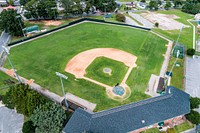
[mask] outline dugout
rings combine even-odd
[[[32,26],[25,28],[26,33],[28,34],[34,32],[39,31],[39,26],[37,25],[33,25],[35,26]]]
[[[164,85],[165,79],[162,77],[160,77],[158,83],[157,89],[157,93],[160,93],[164,91],[165,90]]]
[[[183,59],[185,54],[185,49],[184,45],[178,44],[179,45],[175,45],[173,51],[172,55],[174,55],[172,56],[176,58],[177,56],[178,49],[180,53],[178,58]]]

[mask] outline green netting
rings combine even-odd
[[[180,53],[178,58],[179,58],[183,59],[184,57],[185,52],[184,54],[185,50],[184,45],[176,45],[174,48],[173,53],[173,57],[177,57],[177,55],[178,49]]]
[[[34,25],[34,26],[27,27],[26,30],[27,33],[35,31],[38,31],[39,29],[38,25]]]

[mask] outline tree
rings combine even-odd
[[[167,10],[172,6],[170,1],[168,0],[167,0],[165,6],[163,7]]]
[[[158,10],[158,5],[157,1],[153,0],[151,0],[149,4],[149,6],[150,10],[155,9],[153,10]]]
[[[199,108],[200,102],[200,98],[196,97],[190,97],[190,105],[191,109]]]
[[[199,13],[200,5],[200,3],[188,2],[187,1],[183,7],[182,6],[182,11],[188,13],[192,14],[196,14]]]
[[[55,19],[58,13],[57,10],[56,6],[57,8],[56,1],[54,0],[42,0],[38,1],[36,0],[32,0],[28,2],[25,6],[25,8],[27,11],[25,15],[28,18],[32,18],[30,17],[37,19]]]
[[[24,5],[28,2],[32,0],[20,0],[20,4],[23,5]]]
[[[47,102],[46,104],[42,105],[41,105],[34,110],[34,113],[30,118],[33,123],[34,126],[36,126],[36,132],[49,133],[54,133],[61,132],[62,129],[66,121],[67,117],[66,113],[65,113],[64,109],[63,109],[59,106],[51,102]]]
[[[126,18],[125,17],[123,14],[117,13],[116,16],[116,20],[120,22],[125,22]]]
[[[73,4],[74,3],[70,0],[62,0],[60,1],[62,5],[62,6],[64,9],[64,13],[67,17],[71,11],[71,7]]]
[[[94,3],[94,0],[86,0],[85,2],[86,4],[85,11],[88,15],[89,13],[93,7]]]
[[[179,6],[180,5],[182,5],[183,1],[181,0],[173,0],[174,6],[175,8]]]
[[[191,110],[191,112],[190,113],[186,115],[186,118],[194,124],[198,125],[199,123],[200,125],[200,115],[197,111]]]
[[[109,11],[114,11],[116,9],[117,5],[115,1],[116,0],[94,0],[94,6],[96,6],[96,8],[104,12],[106,8],[106,11],[111,12]]]
[[[12,5],[13,7],[14,3],[14,0],[7,0],[8,5]]]
[[[33,112],[34,109],[41,104],[47,103],[45,102],[48,100],[33,90],[29,89],[29,87],[28,85],[20,84],[15,85],[13,84],[7,84],[12,86],[10,88],[9,90],[3,98],[3,102],[7,107],[12,108],[16,107],[17,112],[21,113],[27,116],[30,116]]]
[[[7,9],[9,10],[3,10],[0,15],[0,29],[10,33],[11,35],[18,36],[23,36],[23,32],[22,30],[25,26],[23,21],[22,21],[21,17],[18,17],[17,11],[12,9]]]
[[[157,22],[155,23],[155,27],[159,28],[157,27],[159,27],[159,23]]]
[[[187,55],[193,56],[195,53],[195,49],[191,48],[190,48],[188,49],[187,50]]]

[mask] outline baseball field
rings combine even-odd
[[[18,72],[18,74],[28,79],[34,79],[36,83],[57,94],[62,95],[60,80],[55,74],[56,71],[64,74],[70,78],[64,80],[65,92],[69,92],[84,99],[97,104],[95,111],[99,111],[124,104],[148,98],[150,97],[143,93],[147,89],[147,84],[151,74],[155,74],[159,75],[160,69],[164,60],[163,54],[166,52],[166,45],[168,42],[153,34],[151,32],[132,28],[101,24],[86,22],[49,35],[11,48],[9,56]],[[112,48],[121,50],[131,54],[137,57],[136,63],[137,67],[133,68],[125,83],[130,87],[131,93],[129,98],[121,102],[110,99],[106,94],[106,91],[104,87],[89,81],[82,78],[76,78],[75,75],[69,73],[64,70],[67,64],[73,57],[82,52],[96,48]],[[119,80],[121,81],[127,70],[126,66],[120,62],[104,58],[98,59],[93,61],[86,71],[86,76],[97,80],[105,84],[112,85]],[[101,75],[100,67],[111,67],[113,74],[110,81],[108,75]],[[10,68],[8,61],[3,67]],[[80,61],[84,63],[84,60]]]

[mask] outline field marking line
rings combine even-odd
[[[81,77],[84,79],[94,83],[98,85],[102,86],[106,88],[112,88],[112,87],[97,81],[86,77]]]
[[[188,19],[187,22],[191,24],[190,25],[194,26],[193,27],[193,49],[195,49],[195,43],[196,33],[195,35],[196,30],[194,25],[190,22],[191,20],[192,19]]]

